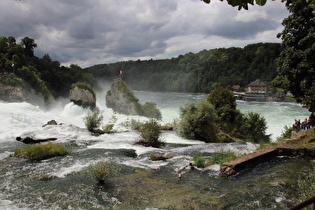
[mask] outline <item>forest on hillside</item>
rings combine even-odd
[[[13,85],[17,85],[17,83],[25,83],[46,100],[50,98],[67,97],[72,84],[78,82],[85,82],[96,88],[96,81],[100,79],[111,82],[119,76],[119,72],[123,70],[122,79],[128,84],[129,88],[136,90],[179,92],[195,92],[208,93],[216,87],[230,88],[234,85],[239,85],[244,88],[251,82],[257,79],[264,81],[271,86],[271,81],[276,77],[276,69],[275,60],[279,56],[281,49],[281,44],[277,43],[260,43],[248,45],[243,48],[236,47],[205,50],[195,53],[189,53],[170,59],[152,60],[123,61],[110,64],[102,64],[89,67],[84,69],[77,65],[72,64],[68,67],[60,65],[59,61],[53,61],[47,53],[41,58],[34,55],[34,50],[37,46],[34,39],[27,37],[23,38],[19,44],[14,37],[0,37],[0,73],[14,73],[14,77],[4,79],[3,76],[0,82]]]
[[[247,45],[243,48],[236,47],[205,50],[195,53],[188,53],[184,55],[180,55],[176,58],[156,60],[149,60],[125,61],[109,64],[101,64],[89,67],[84,70],[90,73],[97,79],[112,80],[118,76],[120,71],[123,71],[122,77],[132,89],[140,90],[159,91],[182,92],[197,92],[208,93],[216,87],[230,88],[234,85],[239,85],[244,88],[250,83],[257,79],[264,81],[271,86],[271,81],[276,77],[276,69],[275,60],[279,55],[281,51],[281,44],[277,43],[259,43]]]
[[[53,61],[47,53],[41,58],[34,55],[34,51],[37,46],[34,39],[25,36],[19,43],[13,36],[9,37],[0,37],[0,70],[1,78],[0,82],[7,85],[20,86],[34,89],[38,95],[42,96],[46,101],[50,98],[56,98],[62,96],[68,96],[72,84],[78,82],[86,82],[91,84],[95,83],[92,75],[84,71],[80,66],[72,64],[70,67],[61,66],[59,61]],[[15,75],[10,77],[5,77],[2,75],[7,75],[9,74]]]

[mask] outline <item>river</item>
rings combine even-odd
[[[97,105],[101,110],[104,117],[104,124],[108,123],[114,115],[117,119],[114,128],[118,133],[93,136],[84,129],[83,117],[90,112],[64,100],[57,103],[53,109],[45,110],[28,103],[7,103],[0,100],[0,169],[0,209],[180,209],[281,209],[294,205],[293,197],[296,196],[297,177],[301,176],[311,165],[309,161],[296,158],[292,159],[283,157],[261,165],[230,178],[218,178],[220,166],[216,165],[201,169],[185,172],[181,181],[179,182],[175,171],[189,163],[196,151],[210,157],[212,153],[232,151],[239,154],[246,154],[254,151],[257,145],[249,143],[245,144],[206,144],[199,141],[180,138],[173,131],[162,132],[162,139],[166,142],[166,146],[159,149],[134,145],[139,136],[136,132],[132,131],[123,125],[133,119],[143,121],[148,120],[143,117],[114,114],[112,110],[105,107],[105,91],[97,93]],[[265,117],[268,128],[267,133],[272,135],[273,142],[280,135],[284,126],[293,124],[294,120],[308,118],[309,112],[298,104],[285,102],[253,102],[237,101],[237,108],[246,113],[251,111],[260,113]],[[13,158],[7,158],[14,150],[26,146],[14,139],[18,136],[25,137],[44,138],[57,137],[57,143],[63,144],[71,150],[67,156],[54,158],[38,162],[34,162]],[[150,101],[156,102],[163,116],[161,124],[172,123],[179,115],[179,107],[189,103],[197,102],[206,97],[202,94],[162,93],[139,91],[135,91],[135,95],[143,102]],[[108,180],[104,186],[97,186],[89,171],[88,166],[101,160],[110,160],[118,164],[119,172]],[[151,154],[167,155],[173,158],[166,161],[152,161],[148,159]],[[54,118],[60,125],[41,127]]]

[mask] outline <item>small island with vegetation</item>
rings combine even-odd
[[[144,116],[150,118],[154,118],[160,120],[162,117],[161,113],[156,107],[156,103],[152,102],[147,102],[143,105],[139,103],[139,100],[134,94],[127,86],[127,84],[120,78],[111,83],[111,89],[107,92],[106,97],[106,107],[111,108],[119,113],[129,115],[137,115]]]

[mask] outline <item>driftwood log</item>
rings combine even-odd
[[[30,137],[26,137],[24,138],[20,137],[16,137],[16,140],[22,142],[26,144],[35,144],[43,142],[52,141],[54,141],[58,139],[56,138],[52,138],[38,139],[34,139]]]

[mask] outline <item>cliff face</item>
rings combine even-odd
[[[1,100],[9,102],[20,102],[25,100],[25,98],[21,87],[17,87],[6,85],[4,85],[0,83],[0,100]]]
[[[27,101],[25,102],[33,103],[39,105],[43,105],[44,103],[43,99],[42,99],[36,95],[34,90],[30,88],[26,89],[19,86],[17,86],[5,85],[0,83],[0,100],[2,100],[8,102],[22,102]]]
[[[139,101],[134,95],[127,87],[125,83],[121,80],[117,80],[112,83],[111,88],[107,93],[106,98],[106,106],[113,109],[119,113],[129,115],[143,115],[142,111],[141,106],[139,103]]]
[[[77,86],[70,91],[70,101],[76,104],[85,108],[89,108],[93,110],[96,106],[96,99],[92,93],[88,90]]]

